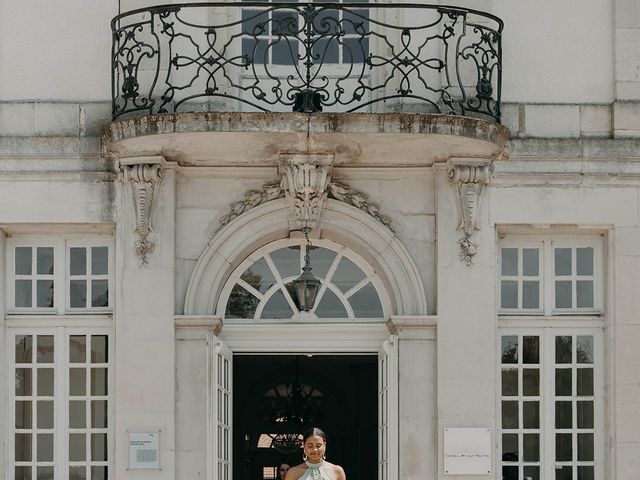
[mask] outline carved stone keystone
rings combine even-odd
[[[484,187],[490,183],[491,177],[491,166],[487,164],[474,165],[458,164],[452,166],[448,173],[449,179],[453,185],[460,218],[458,229],[463,231],[464,235],[458,242],[461,248],[460,255],[461,260],[468,266],[473,265],[473,258],[477,251],[478,245],[471,240],[475,231],[479,230],[478,219],[481,198]]]
[[[304,227],[318,228],[323,205],[327,195],[327,190],[330,183],[334,154],[282,154],[278,168],[281,179],[281,187],[285,194],[287,206],[289,226],[290,230],[300,229]]]
[[[148,263],[148,256],[154,251],[154,244],[149,241],[148,237],[152,229],[150,221],[155,189],[157,185],[163,177],[163,171],[161,159],[156,161],[154,157],[153,159],[135,159],[144,161],[137,163],[128,163],[126,159],[121,161],[121,164],[124,182],[130,183],[132,187],[136,226],[134,231],[138,237],[135,244],[135,253],[139,257],[141,265]],[[143,160],[151,160],[151,162],[146,162]]]

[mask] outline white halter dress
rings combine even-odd
[[[325,461],[316,464],[305,462],[308,468],[304,473],[298,480],[335,480],[331,474],[330,474],[325,466]]]

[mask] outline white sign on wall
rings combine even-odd
[[[129,469],[160,469],[159,464],[159,454],[158,443],[159,431],[153,432],[129,432]]]
[[[471,475],[487,475],[492,473],[491,462],[491,429],[487,428],[444,428],[444,473],[451,475],[460,475],[464,474]]]

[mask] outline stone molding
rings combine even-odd
[[[132,184],[133,204],[135,212],[135,227],[134,232],[138,235],[134,246],[136,255],[139,257],[141,265],[148,263],[149,255],[153,252],[155,247],[153,243],[149,241],[148,237],[152,230],[151,216],[155,191],[164,174],[161,156],[131,160],[120,160],[123,182]]]
[[[278,169],[279,179],[265,184],[261,190],[251,190],[245,193],[243,200],[233,203],[227,213],[221,217],[217,232],[237,217],[251,209],[267,202],[281,198],[286,199],[289,230],[298,230],[308,225],[315,229],[320,227],[323,207],[326,199],[330,198],[353,206],[368,214],[393,231],[390,218],[380,213],[379,207],[369,201],[368,196],[343,183],[331,181],[333,154],[283,154]]]
[[[472,237],[476,231],[480,229],[478,222],[481,198],[485,186],[491,182],[491,164],[455,164],[448,170],[448,177],[453,187],[459,214],[459,223],[457,229],[463,231],[464,235],[458,242],[460,249],[460,259],[468,266],[473,265],[473,258],[477,252],[478,245],[472,241]]]
[[[333,154],[282,154],[277,168],[281,179],[281,187],[284,192],[287,205],[287,212],[290,230],[297,230],[307,226],[313,229],[319,227],[323,204],[327,197],[327,188],[331,181],[332,166],[334,158]]]

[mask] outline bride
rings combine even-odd
[[[285,480],[346,480],[346,476],[342,467],[331,463],[325,460],[325,455],[327,442],[326,435],[320,428],[313,428],[304,434],[303,439],[303,463],[292,468],[288,471]]]

